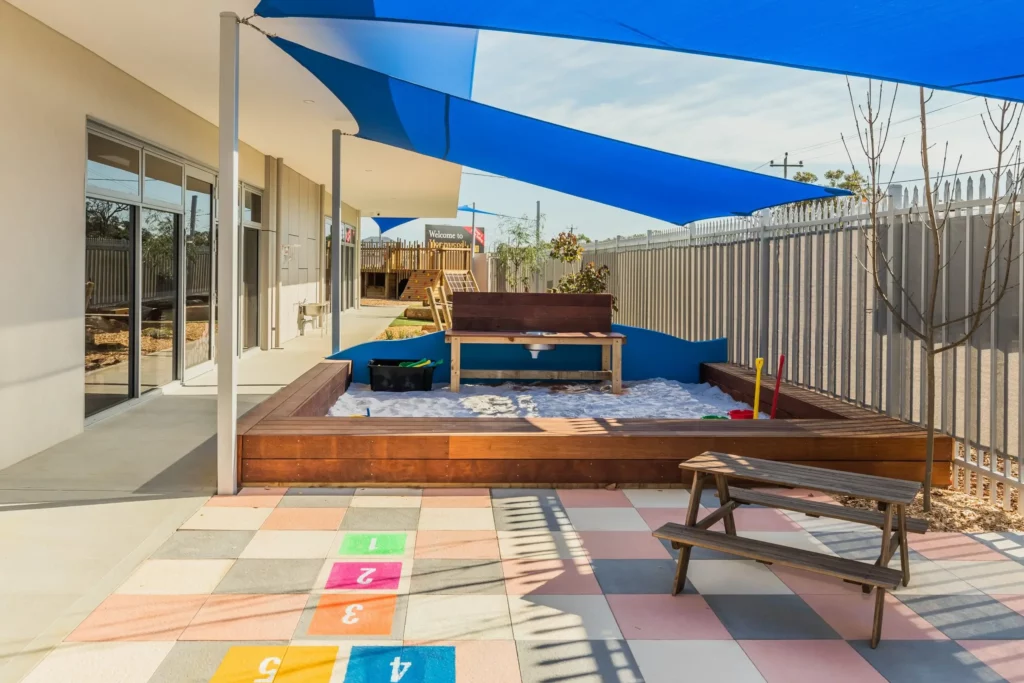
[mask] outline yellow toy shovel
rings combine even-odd
[[[759,415],[760,395],[761,379],[764,362],[764,358],[756,358],[755,363],[756,373],[753,412],[753,419],[757,420]]]

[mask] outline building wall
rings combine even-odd
[[[0,237],[0,302],[0,468],[81,432],[83,427],[84,317],[86,123],[90,118],[211,168],[218,167],[216,127],[4,1],[0,0]],[[288,244],[302,245],[282,270],[282,342],[297,335],[294,302],[317,299],[320,274],[317,242],[323,223],[319,210],[319,187],[288,168],[282,176],[282,229]],[[258,150],[241,143],[238,170],[242,181],[266,192],[268,159]],[[262,251],[272,276],[277,251],[270,240]],[[263,322],[263,336],[269,339],[270,311]],[[263,284],[269,294],[274,278],[267,277]]]

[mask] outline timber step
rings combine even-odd
[[[653,536],[685,545],[695,546],[740,556],[766,563],[798,568],[832,576],[851,582],[893,589],[902,581],[902,571],[853,560],[738,536],[730,536],[722,533],[703,530],[674,523],[668,523],[653,532]]]
[[[881,529],[884,522],[884,512],[865,510],[796,498],[736,487],[729,487],[729,497],[739,503],[757,505],[799,512],[814,517],[824,517],[868,525]],[[928,532],[928,521],[924,519],[907,517],[906,522],[907,532],[922,534]]]

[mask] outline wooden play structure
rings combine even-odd
[[[614,395],[622,392],[622,346],[626,341],[625,335],[612,331],[612,295],[533,294],[511,293],[481,293],[464,291],[454,293],[450,327],[445,334],[445,341],[451,345],[451,391],[459,392],[461,379],[578,381],[583,380],[610,380]],[[534,369],[464,369],[460,366],[463,344],[506,344],[526,346],[534,356],[560,345],[601,346],[601,368],[596,370]]]
[[[426,247],[413,243],[395,242],[391,243],[363,243],[360,250],[361,296],[373,298],[398,299],[405,301],[427,301],[426,289],[439,286],[443,281],[444,275],[450,273],[461,275],[470,274],[473,252],[469,247],[433,246]],[[406,292],[411,286],[414,290],[406,297]]]

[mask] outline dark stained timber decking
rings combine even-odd
[[[279,484],[338,485],[550,485],[595,486],[613,483],[659,485],[684,483],[689,474],[680,475],[678,464],[707,450],[918,481],[924,473],[925,434],[921,429],[806,390],[784,385],[780,397],[780,414],[793,419],[734,421],[640,419],[374,418],[336,418],[323,416],[350,382],[351,366],[346,360],[321,363],[239,420],[240,477],[242,485]],[[703,365],[701,378],[750,403],[753,393],[753,373],[730,364]],[[936,441],[934,484],[950,484],[953,441],[942,435]],[[762,401],[762,411],[770,409],[771,388]]]

